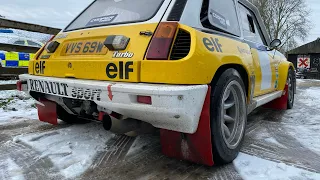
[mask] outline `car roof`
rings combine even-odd
[[[5,40],[6,43],[14,43],[16,41],[20,41],[18,40],[24,41],[26,40],[34,42],[42,46],[44,44],[36,40],[21,36],[18,36],[14,34],[7,34],[3,33],[5,34],[0,33],[0,39],[1,41]]]

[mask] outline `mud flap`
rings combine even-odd
[[[161,137],[162,153],[166,156],[179,159],[186,160],[193,162],[210,166],[214,165],[213,159],[212,148],[211,136],[210,119],[210,101],[211,87],[209,86],[205,101],[203,107],[201,114],[197,131],[193,134],[187,134],[161,129],[160,133]]]
[[[285,88],[283,92],[283,95],[279,98],[272,101],[262,106],[265,108],[267,108],[279,110],[287,110],[288,94],[288,83],[287,85],[286,83]]]
[[[52,101],[48,100],[44,98],[39,98],[39,102],[43,104],[44,106],[37,104],[38,114],[39,120],[43,122],[45,122],[55,125],[59,124],[58,123],[57,118],[56,103]]]

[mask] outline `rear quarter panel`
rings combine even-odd
[[[252,56],[248,45],[238,40],[213,34],[205,33],[185,25],[179,25],[181,29],[183,29],[189,32],[191,36],[191,49],[189,55],[180,60],[172,61],[155,61],[145,60],[141,62],[141,82],[174,84],[210,84],[217,70],[222,66],[228,64],[237,64],[242,66],[248,73],[249,77],[254,74],[254,70]]]

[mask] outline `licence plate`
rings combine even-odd
[[[105,55],[108,51],[107,47],[105,47],[104,42],[104,40],[91,40],[89,41],[77,41],[69,42],[65,44],[62,51],[62,55],[66,55],[64,56],[71,55]]]

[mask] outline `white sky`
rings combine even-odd
[[[76,16],[86,7],[93,1],[91,0],[0,0],[0,15],[5,16],[6,18],[20,21],[43,25],[49,26],[50,27],[63,28],[68,25],[72,19]]]
[[[20,21],[27,22],[44,25],[52,27],[63,28],[93,0],[0,0],[0,15],[6,16],[6,18]],[[311,15],[310,19],[313,23],[313,27],[310,32],[309,36],[304,43],[311,42],[320,37],[320,0],[306,0],[308,7],[311,11]]]
[[[311,11],[311,15],[310,20],[312,21],[313,25],[313,27],[308,38],[307,38],[306,42],[310,42],[315,40],[320,37],[320,0],[306,0],[308,6]]]

